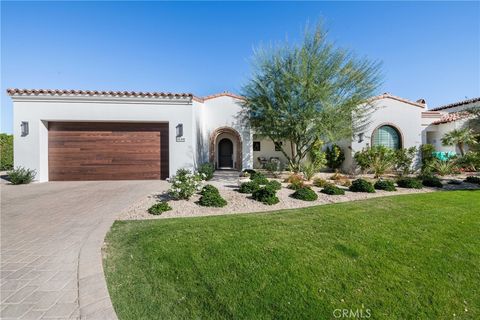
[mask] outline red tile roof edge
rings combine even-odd
[[[125,97],[158,97],[181,98],[192,98],[194,94],[188,93],[155,92],[119,91],[110,91],[88,90],[78,90],[56,89],[25,89],[11,88],[7,90],[7,94],[11,96],[19,96],[44,95],[56,95],[60,96],[67,95],[98,96]]]
[[[478,102],[480,101],[480,97],[475,97],[477,98],[473,98],[460,101],[437,107],[430,109],[430,111],[434,111],[446,109],[450,108],[467,104],[472,103]]]
[[[223,93],[213,94],[208,96],[202,97],[193,96],[193,99],[198,102],[204,102],[204,101],[220,97],[224,96],[229,97],[240,100],[245,100],[245,98],[239,95],[228,92],[221,92]]]
[[[433,122],[432,123],[433,125],[444,124],[442,123],[447,123],[463,119],[465,119],[471,116],[471,114],[467,112],[455,112],[453,113],[448,113],[443,115],[440,119]]]
[[[380,100],[381,99],[388,98],[399,101],[419,107],[424,108],[425,108],[426,105],[423,103],[416,102],[412,101],[396,96],[393,95],[389,93],[383,93],[383,94],[375,96],[370,99],[370,101]]]

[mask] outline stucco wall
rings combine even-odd
[[[424,108],[389,98],[376,100],[374,104],[375,110],[372,114],[368,126],[363,132],[363,141],[360,141],[357,135],[350,144],[351,150],[346,142],[342,143],[344,147],[346,155],[346,159],[343,165],[343,169],[348,171],[352,168],[353,162],[353,155],[354,153],[372,145],[372,138],[374,130],[380,126],[385,125],[392,125],[399,131],[402,137],[402,147],[407,148],[414,146],[419,147],[422,143],[422,123],[421,112],[426,110]]]
[[[281,151],[275,151],[275,146],[273,142],[269,139],[257,137],[254,134],[252,142],[252,151],[253,149],[253,141],[259,141],[261,147],[260,151],[253,151],[253,168],[261,168],[261,165],[258,159],[260,157],[264,157],[269,161],[271,157],[275,157],[279,158],[282,165],[282,168],[286,168],[288,164],[287,159]],[[289,155],[291,152],[290,143],[285,141],[283,143],[283,148]]]
[[[48,121],[99,121],[122,122],[169,122],[169,141],[170,175],[174,174],[178,168],[193,168],[195,164],[196,144],[195,126],[191,100],[172,100],[127,98],[77,97],[66,98],[60,97],[49,97],[43,98],[32,96],[34,97],[13,97],[14,113],[14,144],[15,166],[22,166],[37,170],[37,181],[48,181],[48,132],[47,127]],[[179,122],[183,124],[185,142],[176,142],[176,127]],[[20,125],[21,121],[29,121],[29,135],[22,138]]]
[[[252,146],[252,136],[249,128],[244,126],[240,118],[241,106],[241,100],[226,96],[222,96],[207,100],[201,105],[202,112],[198,114],[203,120],[199,121],[203,123],[203,140],[198,143],[207,147],[203,150],[208,150],[210,137],[215,130],[222,127],[229,127],[235,129],[240,134],[242,141],[242,168],[252,168],[253,163]],[[207,161],[208,157],[203,160]]]

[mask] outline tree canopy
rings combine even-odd
[[[364,58],[358,58],[350,51],[339,48],[327,40],[327,34],[320,25],[313,31],[307,30],[300,45],[294,46],[285,44],[275,48],[257,51],[254,60],[254,71],[248,83],[243,87],[242,94],[245,98],[244,107],[244,117],[256,134],[270,139],[274,142],[286,141],[290,142],[291,152],[287,153],[285,145],[281,145],[283,153],[294,170],[298,170],[301,162],[318,143],[329,143],[350,137],[367,125],[369,114],[369,99],[374,95],[380,84],[380,64]]]

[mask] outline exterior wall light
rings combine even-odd
[[[176,128],[176,137],[178,138],[183,136],[183,123],[182,125],[181,123],[177,125]]]
[[[29,133],[29,125],[28,121],[22,121],[21,124],[21,136],[23,137],[28,135]]]
[[[364,141],[364,133],[359,133],[358,136],[358,142],[360,143]]]

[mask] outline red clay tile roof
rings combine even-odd
[[[245,100],[245,98],[239,95],[238,95],[228,92],[224,91],[226,92],[211,95],[203,97],[199,97],[195,96],[193,97],[195,101],[202,102],[219,97],[225,96],[241,100]]]
[[[446,123],[447,123],[463,119],[467,118],[471,116],[471,114],[467,112],[457,112],[453,113],[449,113],[442,115],[442,117],[440,119],[433,122],[431,123],[435,125]]]
[[[480,102],[480,97],[476,97],[476,98],[469,99],[449,104],[434,108],[433,108],[429,110],[434,111],[446,109],[463,105],[478,102]]]
[[[383,93],[383,94],[376,96],[372,97],[370,100],[372,101],[388,98],[399,101],[419,107],[424,108],[425,108],[426,104],[419,101],[421,100],[424,101],[426,100],[420,99],[416,102],[412,101],[396,96],[393,95],[389,93]]]
[[[87,90],[73,90],[51,89],[23,89],[14,88],[10,89],[7,89],[7,93],[11,96],[26,95],[56,95],[60,96],[65,95],[98,96],[125,97],[152,97],[156,98],[160,97],[177,98],[190,98],[194,96],[190,93],[181,93],[159,92],[146,92],[124,91],[109,91]]]

